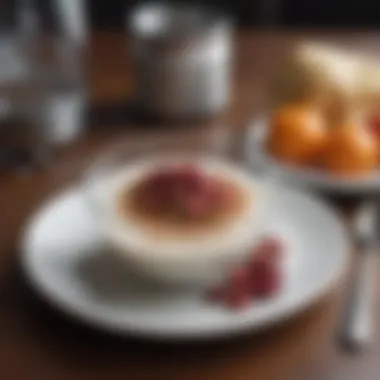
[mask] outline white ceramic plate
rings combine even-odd
[[[285,164],[268,155],[265,147],[265,143],[268,131],[268,122],[266,118],[260,118],[252,122],[248,132],[248,137],[246,140],[246,154],[247,160],[253,169],[291,183],[310,188],[338,194],[359,195],[380,191],[380,171],[376,171],[366,176],[359,179],[341,179],[318,170],[308,169],[308,170]]]
[[[86,207],[86,199],[79,189],[68,190],[52,199],[31,220],[27,226],[23,240],[22,262],[25,272],[31,283],[52,305],[87,324],[118,333],[164,339],[192,339],[215,338],[263,328],[290,316],[311,304],[331,288],[344,270],[349,247],[343,225],[337,216],[323,203],[304,193],[283,188],[279,191],[269,190],[269,209],[267,231],[280,233],[288,242],[286,282],[283,291],[271,300],[253,303],[251,307],[241,312],[232,312],[210,303],[199,292],[154,287],[132,275],[110,255],[100,238],[90,213]]]

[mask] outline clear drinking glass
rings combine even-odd
[[[82,132],[85,101],[85,90],[82,67],[82,45],[72,37],[65,27],[67,21],[58,5],[65,0],[46,1],[43,6],[36,0],[9,0],[1,3],[0,16],[0,166],[16,166],[23,161],[45,162],[52,147],[70,142]]]

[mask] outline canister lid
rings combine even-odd
[[[173,47],[182,45],[197,39],[208,37],[222,31],[229,31],[233,22],[229,17],[219,10],[208,7],[186,3],[176,4],[150,2],[138,6],[133,10],[128,18],[128,27],[133,36],[144,41],[167,47],[169,45]]]

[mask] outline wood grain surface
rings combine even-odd
[[[353,379],[378,380],[380,371],[380,339],[377,339],[372,350],[362,356],[351,356],[339,349],[335,338],[347,282],[351,276],[315,306],[301,315],[271,330],[230,340],[197,344],[165,344],[157,342],[145,342],[105,335],[76,324],[52,310],[28,288],[18,268],[18,243],[26,221],[41,202],[55,191],[78,180],[99,150],[112,142],[126,140],[132,144],[137,135],[162,133],[125,121],[121,118],[118,127],[106,125],[96,130],[89,129],[88,135],[70,147],[53,155],[48,166],[39,170],[0,177],[0,379],[5,380],[94,380],[98,379],[117,380],[123,379],[140,380],[184,380],[188,379],[243,380],[253,379],[272,380],[280,379],[309,380],[348,380]],[[236,130],[246,125],[252,117],[265,107],[265,99],[268,82],[281,57],[295,40],[309,36],[336,40],[342,43],[373,51],[380,47],[380,40],[373,33],[292,33],[241,31],[237,38],[237,55],[234,96],[231,106],[220,118],[207,122],[206,126],[218,127],[222,124]],[[133,91],[133,77],[127,43],[124,35],[94,34],[87,52],[88,79],[94,104],[127,102]],[[194,133],[190,128],[186,133]]]

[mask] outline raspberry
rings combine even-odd
[[[223,301],[226,297],[226,290],[224,287],[220,286],[220,287],[213,288],[207,292],[206,297],[210,300],[214,302],[223,302]]]
[[[370,131],[374,133],[375,136],[380,136],[380,115],[373,115],[369,118],[368,123]]]
[[[167,212],[189,217],[200,218],[209,215],[229,201],[229,189],[224,183],[210,176],[199,168],[190,164],[181,164],[172,166],[160,168],[146,178],[141,187],[141,191],[144,195],[140,196],[141,203],[154,212],[169,211]]]
[[[210,204],[209,199],[201,194],[194,196],[190,196],[185,199],[185,204],[186,214],[192,217],[201,217],[207,214],[210,209]]]
[[[226,302],[228,306],[233,309],[241,309],[249,305],[252,299],[251,291],[251,279],[250,272],[248,267],[241,267],[236,269],[232,272],[227,286],[226,293]]]
[[[257,257],[258,258],[267,260],[272,261],[280,259],[282,255],[284,248],[284,242],[280,237],[276,236],[277,237],[267,237],[262,240],[252,251],[251,260],[255,261]]]
[[[252,298],[248,291],[244,291],[238,292],[239,291],[235,291],[228,294],[227,300],[227,304],[229,308],[236,310],[241,310],[247,307],[251,302]]]
[[[280,288],[282,281],[281,271],[279,267],[276,262],[272,262],[267,260],[256,259],[255,261],[251,263],[250,273],[251,277],[251,291],[254,296],[262,298],[267,298],[277,293]]]

